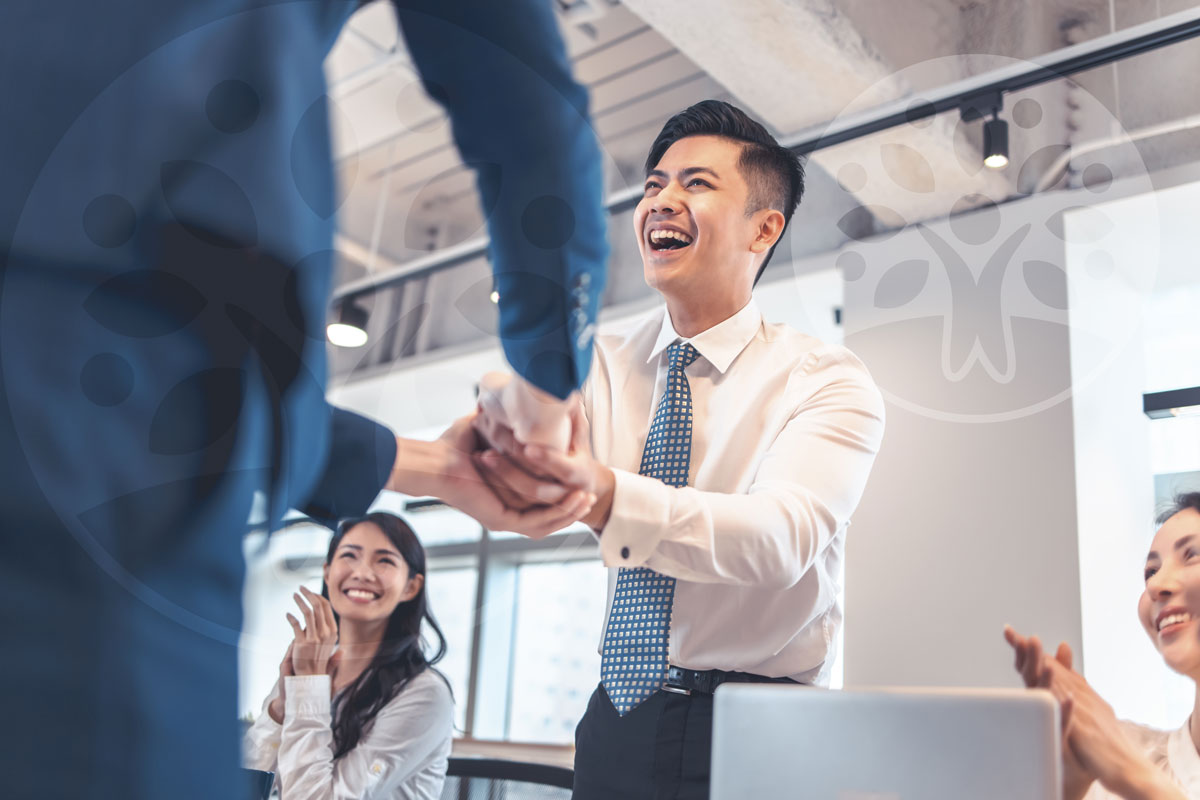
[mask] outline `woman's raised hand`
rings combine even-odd
[[[1004,631],[1005,638],[1016,654],[1014,667],[1028,688],[1050,688],[1043,683],[1050,661],[1069,672],[1073,667],[1073,655],[1067,643],[1060,644],[1053,659],[1043,653],[1041,642],[1037,636],[1025,637],[1006,624]],[[1096,774],[1080,762],[1071,744],[1069,728],[1072,707],[1069,699],[1065,700],[1056,693],[1056,697],[1059,701],[1062,727],[1064,780],[1063,779],[1064,800],[1077,800],[1085,795],[1096,778]]]
[[[291,647],[292,667],[296,676],[331,674],[337,662],[333,657],[338,635],[332,608],[328,600],[302,586],[299,592],[293,596],[304,618],[304,626],[291,614],[287,614],[287,619],[296,636]]]
[[[1062,663],[1061,659],[1045,659],[1038,684],[1053,693],[1063,707],[1065,720],[1065,747],[1084,771],[1093,775],[1111,792],[1127,799],[1183,800],[1184,796],[1144,755],[1124,733],[1112,708],[1081,675]],[[1068,664],[1070,651],[1067,646]]]

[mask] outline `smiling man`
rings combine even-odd
[[[706,100],[668,120],[646,158],[645,192],[633,218],[646,280],[663,298],[666,308],[596,337],[594,362],[581,407],[591,426],[591,453],[582,436],[567,455],[549,448],[508,446],[508,461],[491,454],[481,459],[489,481],[530,495],[537,490],[527,472],[553,476],[564,485],[584,488],[599,498],[585,521],[596,531],[610,575],[608,613],[602,644],[602,679],[576,732],[575,798],[708,798],[713,688],[725,681],[827,684],[842,614],[839,599],[845,528],[866,484],[883,432],[883,400],[864,367],[851,353],[762,318],[751,292],[801,198],[804,174],[798,157],[742,112],[727,103]],[[512,440],[489,427],[486,416],[481,425],[491,442]]]

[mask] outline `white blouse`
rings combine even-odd
[[[1163,731],[1129,722],[1121,722],[1122,729],[1152,763],[1169,776],[1188,798],[1200,800],[1200,755],[1191,737],[1189,719],[1182,727],[1174,731]],[[1110,792],[1097,781],[1085,796],[1083,800],[1119,800],[1119,796]]]
[[[454,703],[444,679],[428,668],[409,682],[378,714],[364,732],[356,747],[335,762],[333,755],[331,679],[326,675],[287,677],[284,722],[278,725],[266,710],[278,693],[278,682],[263,705],[262,712],[247,733],[243,743],[244,767],[275,772],[281,800],[366,800],[373,797],[393,800],[439,800],[451,750]]]

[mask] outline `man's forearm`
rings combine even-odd
[[[445,464],[436,442],[432,442],[396,437],[396,456],[392,471],[385,488],[391,491],[413,496],[423,496],[436,494],[436,477],[444,472]]]

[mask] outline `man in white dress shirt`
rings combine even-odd
[[[707,798],[711,742],[712,690],[725,681],[786,681],[826,685],[842,613],[838,600],[845,530],[863,491],[883,433],[884,403],[865,367],[851,352],[762,319],[751,292],[804,191],[801,161],[758,124],[730,104],[706,100],[671,118],[657,137],[647,158],[645,192],[633,219],[647,282],[663,296],[666,308],[596,337],[594,364],[580,404],[591,430],[591,450],[579,436],[570,453],[538,445],[505,444],[506,458],[482,458],[485,477],[498,486],[529,492],[529,479],[516,466],[592,492],[598,500],[584,521],[596,531],[604,564],[611,568],[601,681],[576,732],[576,798]]]

